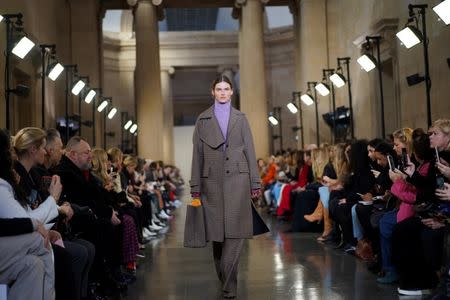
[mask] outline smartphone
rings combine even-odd
[[[41,187],[42,191],[48,191],[49,188],[51,184],[52,180],[52,176],[42,176],[41,179]]]
[[[391,171],[394,171],[396,167],[395,164],[393,157],[391,155],[387,155],[388,163],[389,163],[389,167]]]
[[[403,168],[405,169],[408,165],[408,160],[406,148],[402,148],[402,156],[401,154]]]

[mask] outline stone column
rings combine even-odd
[[[161,80],[163,103],[163,159],[164,163],[174,164],[174,152],[173,129],[174,124],[173,107],[173,102],[171,82],[171,77],[174,77],[175,70],[173,67],[161,68]]]
[[[326,0],[297,0],[292,10],[294,18],[295,49],[296,81],[296,90],[306,92],[308,81],[321,81],[322,77],[322,69],[328,68],[328,51],[326,11]],[[302,104],[303,114],[303,120],[305,144],[316,143],[316,132],[315,107],[312,105],[307,107]],[[330,130],[321,117],[322,114],[329,111],[329,97],[323,97],[318,94],[319,108],[319,124],[320,138],[321,142],[329,142],[329,134]],[[312,90],[312,95],[314,95],[314,90]]]
[[[164,113],[161,89],[161,76],[159,46],[159,36],[157,10],[156,4],[162,2],[155,0],[151,1],[147,0],[139,0],[134,9],[136,40],[136,64],[135,77],[136,107],[138,130],[138,155],[143,158],[149,158],[155,160],[163,159],[163,117]]]
[[[246,113],[254,137],[255,147],[257,157],[265,157],[269,155],[269,139],[267,97],[266,85],[265,62],[263,32],[263,1],[259,0],[240,0],[236,2],[241,6],[239,41],[240,96],[240,107],[242,112]]]

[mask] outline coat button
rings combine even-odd
[[[226,157],[227,162],[229,159],[229,157]]]
[[[231,171],[227,170],[226,173],[229,174],[230,172]]]

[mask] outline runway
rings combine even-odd
[[[238,299],[248,300],[349,299],[399,299],[395,285],[383,285],[377,284],[375,275],[369,272],[362,261],[341,251],[326,247],[316,242],[317,233],[286,233],[282,232],[289,226],[264,213],[263,215],[271,229],[271,233],[246,242],[241,256],[238,280]],[[175,212],[170,228],[164,237],[156,239],[148,243],[144,252],[146,258],[140,261],[137,276],[137,281],[129,287],[128,293],[125,299],[178,300],[210,300],[221,299],[220,286],[213,267],[211,244],[202,249],[187,249],[182,247],[185,215],[185,205]]]

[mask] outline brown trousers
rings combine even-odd
[[[244,239],[229,239],[225,238],[223,242],[213,242],[213,253],[216,270],[219,279],[222,283],[222,287],[224,296],[233,297],[237,296],[237,280],[238,266],[240,254],[244,243]]]

